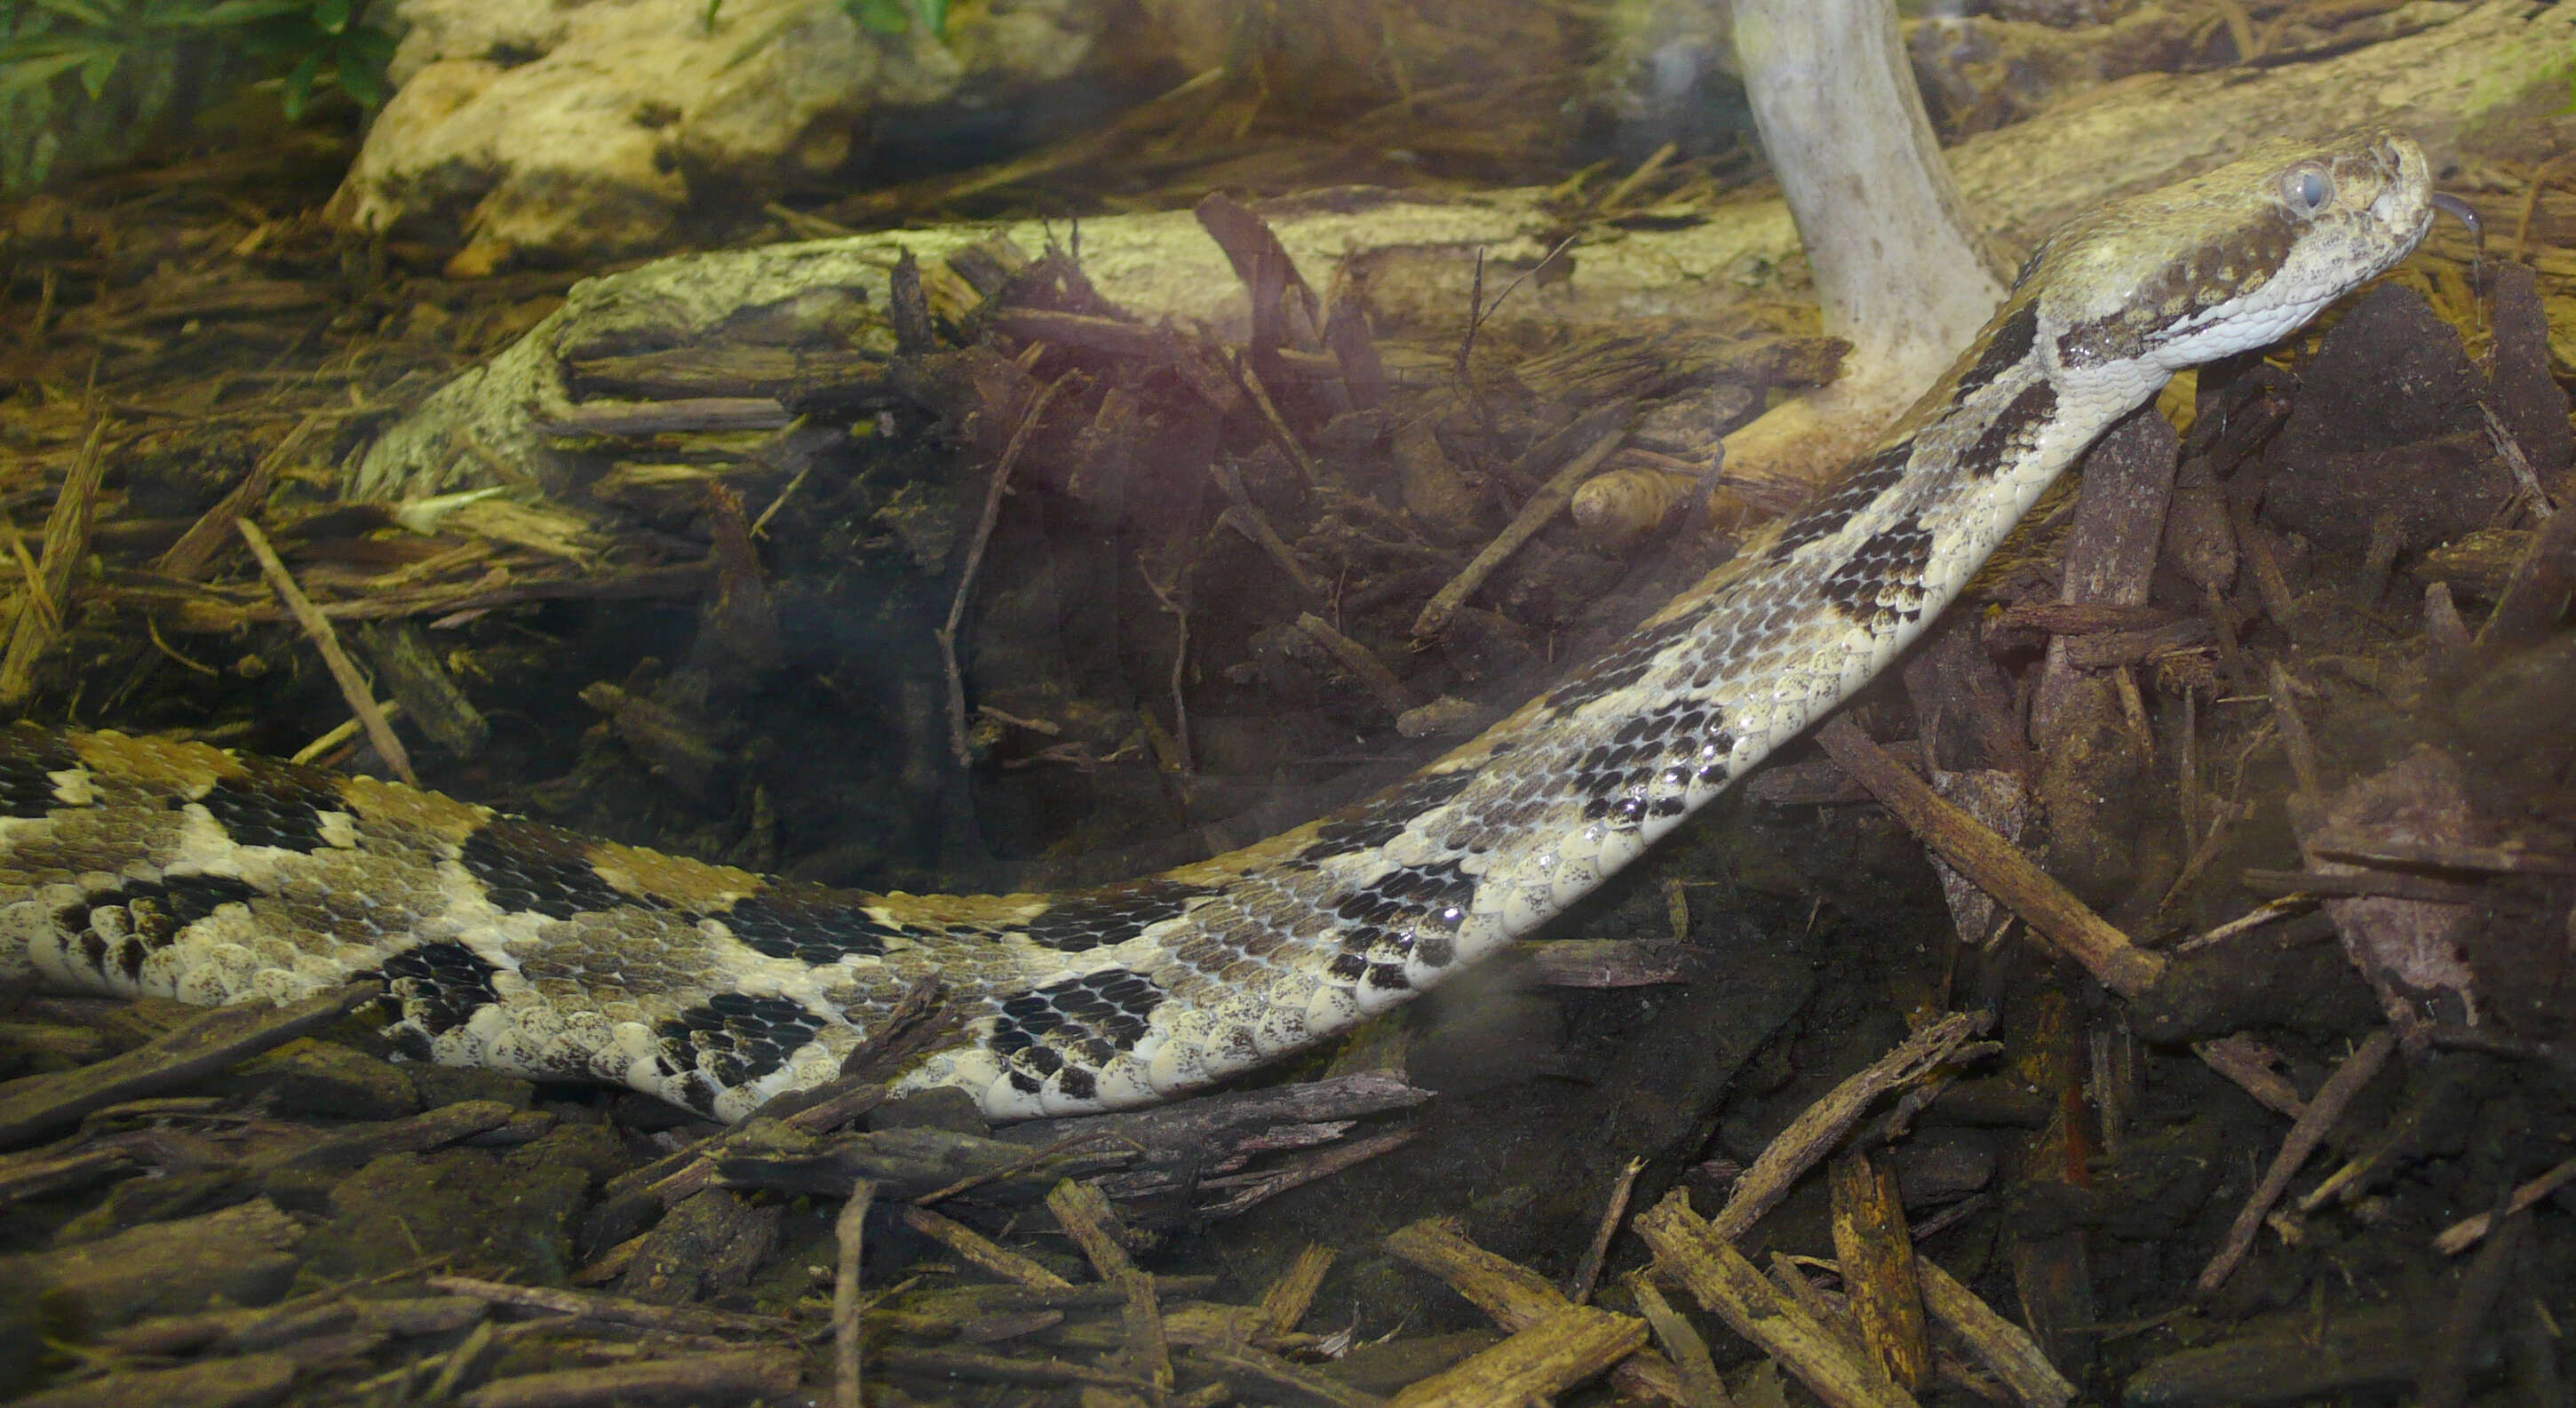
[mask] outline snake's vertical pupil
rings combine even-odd
[[[2333,197],[2334,186],[2330,173],[2315,164],[2303,164],[2286,174],[2283,184],[2285,197],[2297,212],[2304,216],[2311,216],[2322,210]]]

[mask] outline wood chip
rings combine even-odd
[[[876,1194],[873,1182],[858,1179],[834,1224],[836,1251],[832,1319],[834,1335],[834,1408],[862,1408],[861,1266],[864,1220]]]
[[[1497,569],[1569,505],[1576,490],[1627,436],[1624,422],[1597,437],[1532,495],[1509,525],[1427,602],[1410,630],[1417,639],[1440,635],[1454,616]]]
[[[2168,966],[2165,958],[2140,948],[2040,868],[2010,842],[1942,799],[1843,715],[1828,722],[1815,736],[1827,755],[1865,787],[1916,836],[2117,993],[2134,998],[2149,992]]]
[[[776,1317],[682,1306],[663,1306],[603,1293],[517,1285],[457,1275],[433,1275],[424,1280],[431,1288],[478,1299],[525,1312],[651,1331],[705,1335],[786,1337],[793,1332],[792,1324]]]
[[[1912,1245],[1892,1169],[1872,1163],[1864,1151],[1856,1149],[1835,1160],[1830,1169],[1833,1235],[1845,1287],[1868,1348],[1890,1380],[1917,1394],[1931,1385],[1933,1363]]]
[[[753,1350],[525,1375],[495,1381],[457,1397],[458,1408],[605,1408],[642,1408],[646,1405],[709,1405],[785,1396],[798,1386],[798,1367],[795,1357],[770,1350]]]
[[[2508,1215],[2524,1211],[2563,1187],[2576,1182],[2576,1158],[2570,1158],[2516,1188],[2507,1206]],[[2456,1255],[2488,1234],[2493,1224],[2493,1213],[2482,1213],[2452,1225],[2436,1237],[2434,1247],[2446,1255]]]
[[[1960,1055],[1962,1046],[1979,1030],[1980,1019],[1969,1014],[1951,1014],[1917,1032],[1882,1058],[1842,1082],[1810,1106],[1780,1133],[1736,1182],[1715,1222],[1719,1237],[1730,1242],[1744,1234],[1787,1193],[1798,1178],[1833,1149],[1880,1095],[1918,1080]]]
[[[2388,1027],[2375,1030],[2334,1072],[2292,1127],[2264,1177],[2240,1211],[2222,1245],[2197,1279],[2197,1288],[2206,1295],[2221,1286],[2251,1248],[2265,1217],[2297,1172],[2362,1088],[2375,1076],[2398,1045],[2395,1035]]]
[[[0,1085],[0,1146],[21,1142],[44,1131],[73,1123],[110,1105],[179,1087],[327,1026],[381,994],[379,985],[361,982],[284,1007],[231,1006],[204,1012],[146,1045],[103,1062],[70,1071],[21,1078]]]
[[[1438,1277],[1508,1331],[1517,1332],[1572,1304],[1546,1277],[1472,1243],[1451,1220],[1435,1218],[1412,1223],[1388,1235],[1380,1244],[1390,1254]],[[1679,1378],[1670,1362],[1649,1351],[1633,1355],[1613,1370],[1613,1380],[1624,1394],[1678,1400]]]
[[[11,1400],[12,1408],[127,1408],[144,1403],[159,1408],[240,1408],[276,1402],[289,1391],[298,1367],[289,1355],[272,1353],[221,1359],[169,1369],[120,1372]]]
[[[1658,1269],[1690,1290],[1699,1303],[1769,1355],[1832,1408],[1916,1408],[1914,1396],[1884,1379],[1874,1366],[1848,1348],[1840,1336],[1774,1287],[1731,1243],[1689,1208],[1686,1195],[1676,1191],[1636,1220],[1635,1229],[1655,1252]]]
[[[1643,1320],[1586,1306],[1569,1305],[1524,1328],[1502,1342],[1404,1390],[1392,1400],[1393,1408],[1479,1408],[1549,1399],[1599,1374],[1643,1345],[1648,1334]]]
[[[2065,1408],[2077,1395],[2076,1387],[2056,1370],[2036,1340],[1933,1262],[1917,1256],[1915,1266],[1925,1309],[1967,1345],[1971,1354],[2029,1408]]]
[[[1260,1302],[1263,1314],[1275,1330],[1282,1333],[1293,1332],[1309,1311],[1315,1294],[1338,1255],[1333,1249],[1309,1243],[1294,1261],[1265,1291]]]
[[[61,486],[46,522],[41,560],[25,585],[27,589],[0,662],[0,705],[14,710],[24,705],[33,691],[35,664],[61,635],[76,568],[88,553],[95,502],[105,474],[104,441],[109,423],[102,417],[94,422],[82,449]]]
[[[906,1205],[898,1209],[897,1217],[909,1228],[942,1244],[970,1263],[991,1274],[1023,1286],[1051,1288],[1069,1287],[1070,1283],[1029,1258],[1004,1248],[971,1229],[926,1208]]]
[[[1368,690],[1390,717],[1400,716],[1415,706],[1415,698],[1393,672],[1366,647],[1343,634],[1314,612],[1300,614],[1297,624],[1301,631],[1325,650]]]
[[[380,757],[403,782],[417,787],[418,781],[406,751],[372,694],[372,686],[339,644],[330,621],[300,588],[256,522],[242,517],[233,524],[254,555],[273,590],[308,635]]]
[[[1649,1277],[1640,1274],[1630,1277],[1630,1289],[1660,1348],[1676,1368],[1681,1408],[1733,1408],[1733,1403],[1704,1340],[1686,1318],[1674,1310]]]

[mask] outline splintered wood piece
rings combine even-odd
[[[2306,1105],[2294,1086],[2275,1069],[2280,1061],[2279,1055],[2244,1033],[2195,1043],[2192,1049],[2210,1068],[2239,1086],[2262,1105],[2295,1120],[2304,1112]]]
[[[1514,520],[1427,602],[1410,630],[1417,638],[1437,637],[1476,591],[1514,553],[1569,505],[1575,491],[1625,438],[1628,432],[1624,420],[1599,436],[1527,500]]]
[[[25,1401],[47,1408],[122,1408],[135,1404],[190,1405],[270,1404],[284,1398],[298,1374],[299,1364],[292,1354],[271,1352],[216,1359],[173,1368],[119,1371],[99,1378],[29,1396]]]
[[[2556,625],[2576,590],[2576,515],[2563,506],[2530,537],[2520,557],[2515,562],[2496,605],[2476,636],[2476,647],[2493,658],[2539,643]]]
[[[1875,1165],[1857,1149],[1830,1165],[1833,1235],[1847,1292],[1868,1348],[1891,1380],[1913,1392],[1923,1391],[1932,1382],[1933,1364],[1912,1245],[1892,1169]]]
[[[1654,1335],[1657,1343],[1676,1368],[1680,1393],[1676,1401],[1684,1408],[1733,1408],[1733,1403],[1703,1338],[1686,1318],[1673,1309],[1648,1276],[1635,1273],[1628,1282],[1639,1309]]]
[[[532,423],[532,432],[546,438],[635,438],[668,434],[775,430],[790,424],[796,416],[775,398],[760,396],[713,396],[643,402],[598,402],[569,407],[561,416]]]
[[[862,1408],[861,1377],[862,1334],[861,1265],[864,1220],[876,1193],[872,1181],[859,1179],[835,1221],[836,1256],[832,1318],[834,1334],[834,1408]]]
[[[1641,1158],[1631,1157],[1623,1166],[1614,1183],[1593,1237],[1566,1288],[1567,1298],[1579,1304],[1591,1299],[1611,1243],[1625,1218],[1634,1184],[1646,1162]]]
[[[2507,1215],[2523,1212],[2562,1187],[2576,1181],[2576,1157],[2558,1164],[2516,1188],[2506,1207]],[[2453,1225],[2437,1236],[2434,1247],[2447,1255],[2455,1255],[2487,1235],[2495,1222],[2491,1212],[2478,1214]]]
[[[1312,575],[1250,497],[1237,470],[1230,464],[1211,463],[1207,471],[1231,504],[1222,519],[1263,550],[1297,588],[1306,601],[1319,604],[1331,600],[1328,592]]]
[[[643,1364],[605,1364],[589,1369],[569,1369],[497,1380],[455,1398],[459,1408],[564,1408],[575,1403],[745,1403],[753,1398],[777,1398],[796,1388],[796,1361],[767,1349],[740,1349],[729,1354],[693,1354],[677,1359],[651,1359]]]
[[[1359,681],[1391,716],[1400,715],[1415,706],[1416,700],[1394,673],[1365,646],[1340,632],[1318,614],[1307,612],[1300,615],[1297,624],[1300,630],[1328,652]]]
[[[103,417],[94,420],[82,450],[64,479],[46,523],[41,557],[32,572],[20,558],[27,589],[25,609],[19,610],[4,655],[0,655],[0,704],[21,705],[34,690],[34,666],[60,634],[76,569],[88,554],[95,504],[105,473],[104,440],[109,422]]]
[[[1834,1337],[1844,1352],[1885,1379],[1884,1369],[1871,1354],[1863,1332],[1846,1296],[1830,1296],[1808,1277],[1789,1254],[1775,1249],[1769,1256],[1768,1279],[1776,1289]]]
[[[1121,1243],[1117,1215],[1097,1186],[1068,1179],[1060,1181],[1046,1197],[1047,1205],[1069,1237],[1078,1245],[1103,1281],[1113,1282],[1136,1269]]]
[[[2134,606],[2144,604],[2169,506],[2178,463],[2179,436],[2152,404],[2133,413],[2101,438],[2087,455],[2061,575],[2061,603],[2078,605],[2100,603]],[[2071,643],[2059,638],[2050,642],[2048,659],[2032,702],[2031,737],[2044,751],[2058,745],[2067,726],[2066,708],[2079,665],[2068,657]]]
[[[1159,1401],[1173,1388],[1174,1374],[1166,1328],[1152,1274],[1130,1269],[1112,1278],[1125,1294],[1121,1320],[1125,1341],[1118,1360],[1126,1371],[1150,1386],[1154,1400]]]
[[[1069,372],[1038,388],[1018,414],[1015,427],[990,476],[986,496],[960,572],[946,620],[933,634],[941,647],[947,687],[951,750],[961,766],[971,766],[972,758],[966,735],[966,711],[962,674],[957,663],[957,642],[962,621],[972,597],[975,580],[990,543],[1014,467],[1054,397],[1081,378],[1079,373]]]
[[[1918,1256],[1914,1263],[1924,1308],[1966,1344],[1971,1354],[2028,1408],[2064,1408],[2077,1395],[2076,1387],[2057,1371],[2035,1339],[1934,1263]]]
[[[1441,1279],[1508,1330],[1516,1330],[1569,1303],[1545,1277],[1481,1247],[1466,1238],[1452,1219],[1432,1218],[1407,1225],[1387,1235],[1380,1244],[1390,1254]]]
[[[199,517],[181,537],[152,564],[156,573],[189,582],[201,578],[232,533],[232,524],[266,501],[279,469],[302,448],[308,437],[325,423],[335,423],[349,412],[323,409],[309,412],[273,447],[261,456],[244,479]]]
[[[1998,834],[1941,798],[1843,715],[1828,722],[1815,736],[1827,755],[1891,811],[1916,836],[2116,992],[2135,999],[2153,988],[2167,966],[2166,958],[2140,948]]]
[[[1586,1306],[1568,1305],[1546,1316],[1494,1346],[1404,1390],[1392,1400],[1393,1408],[1478,1408],[1548,1399],[1601,1373],[1645,1344],[1647,1332],[1644,1321]]]
[[[260,528],[250,518],[239,518],[233,524],[260,565],[273,590],[308,635],[353,712],[364,727],[370,741],[390,769],[406,784],[419,785],[407,753],[372,694],[372,686],[341,647],[330,621],[302,590]]]
[[[1319,1405],[1323,1408],[1377,1408],[1386,1401],[1375,1395],[1347,1385],[1332,1376],[1249,1345],[1231,1344],[1193,1348],[1190,1357],[1196,1369],[1261,1386],[1267,1391],[1251,1397],[1251,1401]]]
[[[431,1275],[424,1282],[429,1288],[537,1314],[566,1317],[585,1323],[625,1327],[663,1334],[790,1337],[795,1327],[778,1317],[681,1306],[663,1306],[604,1293],[518,1285],[456,1275]]]
[[[1267,1289],[1261,1298],[1260,1310],[1277,1333],[1293,1332],[1310,1309],[1315,1294],[1337,1255],[1333,1249],[1310,1243],[1299,1254],[1297,1258]]]
[[[2197,1288],[2205,1295],[2219,1288],[2250,1249],[2265,1217],[2297,1172],[2349,1105],[2397,1049],[2397,1039],[2391,1028],[2374,1030],[2328,1079],[2289,1131],[2271,1166],[2238,1215],[2222,1245],[2198,1278]]]
[[[0,1084],[0,1147],[20,1142],[48,1129],[71,1124],[107,1106],[181,1086],[324,1027],[379,996],[382,988],[372,982],[356,984],[284,1007],[222,1007],[199,1014],[146,1045],[77,1070],[25,1077]]]
[[[1465,1237],[1452,1219],[1430,1218],[1400,1228],[1383,1239],[1380,1245],[1390,1254],[1443,1280],[1507,1331],[1517,1332],[1572,1304],[1557,1287],[1536,1272],[1482,1248]],[[1679,1379],[1671,1363],[1651,1351],[1643,1351],[1618,1364],[1612,1378],[1624,1394],[1679,1401]]]
[[[1123,1373],[1053,1358],[1027,1358],[970,1351],[932,1349],[893,1345],[879,1352],[876,1359],[892,1372],[933,1381],[957,1380],[1040,1385],[1088,1385],[1127,1391],[1148,1391],[1151,1387]]]
[[[972,1229],[925,1208],[907,1205],[898,1209],[897,1218],[913,1230],[936,1240],[975,1266],[1001,1278],[1027,1287],[1070,1288],[1070,1283],[1033,1260],[999,1246]]]
[[[1658,1268],[1690,1290],[1699,1303],[1769,1355],[1832,1408],[1917,1408],[1914,1396],[1880,1376],[1875,1366],[1848,1348],[1841,1337],[1772,1285],[1732,1244],[1689,1208],[1686,1195],[1676,1191],[1636,1220],[1634,1229],[1656,1254]]]
[[[1922,1078],[1953,1058],[1979,1027],[1979,1018],[1959,1012],[1927,1026],[1871,1065],[1849,1077],[1803,1111],[1762,1153],[1738,1180],[1714,1223],[1722,1240],[1730,1241],[1743,1235],[1788,1192],[1790,1186],[1839,1142],[1879,1095]]]

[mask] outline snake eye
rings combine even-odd
[[[2305,163],[2285,173],[2281,179],[2282,197],[2298,215],[2312,218],[2324,209],[2334,196],[2335,184],[2329,171],[2319,163]]]

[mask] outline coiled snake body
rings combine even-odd
[[[1560,913],[1880,670],[1949,602],[2043,487],[2102,431],[2188,365],[2269,344],[2412,251],[2433,215],[2426,158],[2411,140],[2376,132],[2322,144],[2272,146],[2192,180],[2107,205],[2061,229],[2024,268],[2010,298],[1947,375],[1846,477],[1591,665],[1474,740],[1358,806],[1229,855],[1102,890],[987,898],[841,892],[604,843],[434,794],[185,744],[21,725],[0,732],[0,979],[216,1003],[289,1000],[378,973],[401,1012],[391,1031],[412,1055],[539,1076],[620,1083],[734,1120],[773,1094],[823,1081],[903,993],[934,972],[974,1006],[964,1037],[919,1065],[909,1086],[961,1086],[1001,1118],[1136,1105],[1196,1088],[1318,1041],[1439,981]]]

